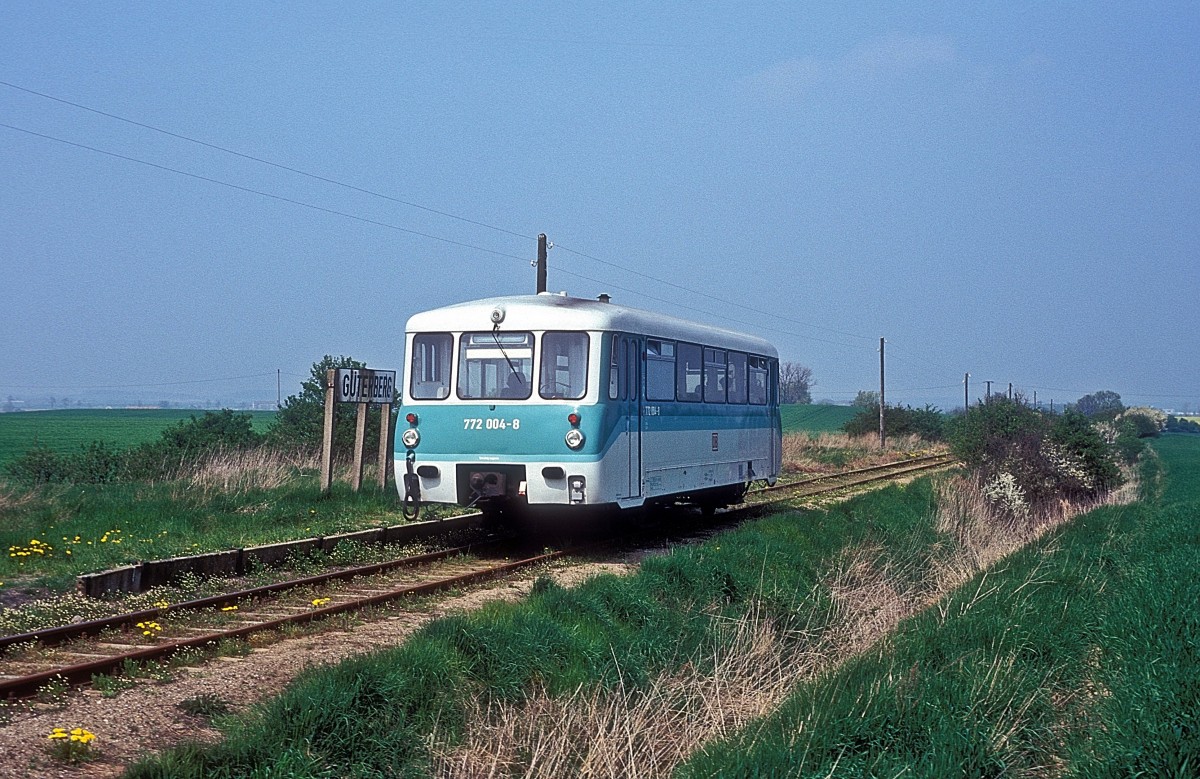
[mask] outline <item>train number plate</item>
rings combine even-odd
[[[519,430],[521,423],[519,418],[506,419],[504,418],[477,418],[464,418],[464,430]]]

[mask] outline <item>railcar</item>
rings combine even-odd
[[[780,473],[782,440],[778,396],[778,354],[767,340],[612,303],[605,294],[594,300],[542,293],[477,300],[415,314],[407,322],[402,408],[395,439],[397,484],[410,510],[428,502],[459,504],[497,513],[529,506],[601,506],[630,509],[648,504],[690,503],[708,510],[740,501],[751,481],[774,483]]]

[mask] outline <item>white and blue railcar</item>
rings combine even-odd
[[[423,502],[454,503],[501,511],[520,506],[569,505],[636,507],[649,503],[691,503],[707,508],[739,502],[751,480],[774,482],[780,473],[782,440],[778,398],[778,356],[773,346],[763,339],[610,303],[606,295],[594,300],[544,293],[473,301],[416,314],[407,323],[402,417],[398,423],[395,451],[397,483],[409,506]]]

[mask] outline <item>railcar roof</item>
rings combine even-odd
[[[631,332],[728,348],[776,357],[777,352],[770,342],[759,337],[689,321],[658,313],[591,299],[575,298],[553,293],[536,295],[503,296],[464,302],[414,314],[407,322],[406,332],[455,332],[492,329],[492,312],[498,308],[504,310],[504,318],[500,325],[500,330],[594,330]]]

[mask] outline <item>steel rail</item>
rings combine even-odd
[[[235,628],[162,643],[87,662],[0,681],[0,700],[34,695],[41,687],[56,680],[70,684],[86,683],[95,675],[121,668],[128,661],[143,662],[168,656],[183,649],[212,646],[223,640],[235,639],[289,625],[297,625],[405,597],[432,593],[499,577],[508,573],[579,552],[577,548],[547,553],[455,576],[400,588]],[[496,539],[480,543],[253,588],[112,617],[0,638],[0,647],[29,642],[53,643],[99,633],[105,629],[151,620],[170,611],[194,610],[211,606],[225,606],[260,596],[336,580],[348,579],[442,559],[504,542],[509,539]],[[831,474],[755,490],[753,494],[773,493],[813,486],[819,488],[802,496],[807,497],[948,465],[954,461],[949,455],[935,455]],[[751,514],[788,498],[783,497],[733,509],[725,515]],[[846,481],[845,477],[867,476]]]
[[[493,539],[486,541],[379,563],[365,565],[198,599],[67,625],[40,629],[19,634],[0,636],[0,650],[16,644],[39,642],[45,645],[51,645],[78,638],[98,634],[105,630],[152,620],[170,612],[234,605],[248,599],[298,588],[370,575],[398,568],[417,565],[475,551],[504,542],[509,539]]]
[[[44,685],[56,681],[72,684],[88,682],[94,675],[109,672],[122,667],[127,661],[143,662],[168,656],[183,649],[212,646],[223,640],[242,638],[251,634],[277,629],[287,625],[297,625],[351,611],[359,610],[400,598],[426,594],[489,580],[517,570],[553,560],[567,554],[564,549],[494,566],[478,571],[405,587],[292,615],[221,631],[217,631],[186,639],[176,640],[96,660],[0,681],[0,700],[34,695]]]

